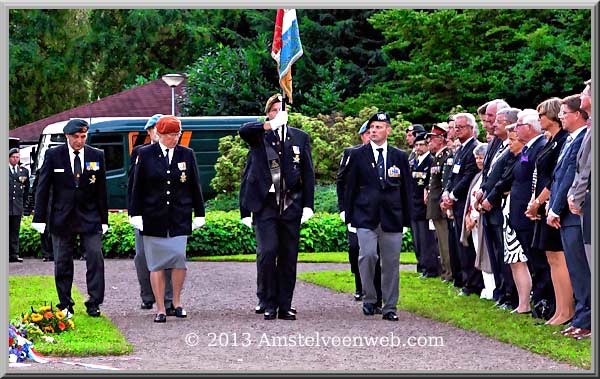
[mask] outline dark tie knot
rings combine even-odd
[[[376,150],[381,154],[383,152],[383,148],[377,148]]]
[[[78,151],[74,151],[74,153],[77,157],[79,155],[80,151],[76,150]]]

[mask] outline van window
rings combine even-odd
[[[92,146],[100,149],[104,151],[106,164],[106,171],[124,169],[124,151],[123,134],[95,134],[90,136],[89,135],[88,143]]]

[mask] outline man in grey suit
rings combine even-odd
[[[581,104],[580,108],[588,114],[587,129],[580,149],[577,156],[577,161],[575,177],[568,194],[568,202],[570,211],[574,214],[581,216],[582,227],[584,243],[588,264],[591,268],[591,163],[592,158],[591,149],[592,108],[591,101],[591,79],[585,82],[586,86],[580,96]]]
[[[29,186],[29,175],[28,170],[20,166],[20,154],[18,148],[13,148],[9,150],[9,262],[22,262],[23,260],[19,256],[19,236],[21,219],[23,214],[24,202],[27,197]]]

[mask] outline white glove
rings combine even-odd
[[[301,224],[304,223],[310,219],[313,215],[314,214],[312,209],[307,207],[304,207],[301,219]]]
[[[143,221],[142,216],[132,216],[134,217],[130,217],[129,221],[132,226],[137,229],[141,231],[143,231]]]
[[[352,227],[350,223],[348,223],[347,226],[348,231],[352,233],[357,233],[357,229],[353,227]]]
[[[40,233],[44,233],[46,227],[46,223],[31,223],[31,227]]]
[[[205,225],[206,221],[205,217],[195,217],[192,223],[192,230],[198,229],[204,225]]]
[[[403,227],[402,234],[406,234],[408,231],[408,227]]]
[[[276,131],[277,130],[282,126],[286,124],[288,120],[288,116],[287,111],[279,111],[275,117],[271,120],[269,120],[269,124],[270,124],[272,130]]]
[[[102,234],[106,234],[106,232],[107,232],[109,228],[108,224],[102,224]]]
[[[250,228],[252,228],[252,216],[248,217],[245,217],[241,219],[241,223],[245,225]]]
[[[345,211],[341,211],[339,215],[343,223],[344,222],[346,221],[345,218]]]

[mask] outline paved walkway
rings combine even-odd
[[[11,368],[8,372],[21,372],[25,370],[41,370],[45,372],[61,370],[91,370],[74,364],[100,364],[123,370],[150,371],[180,370],[198,372],[336,372],[436,371],[445,372],[472,371],[499,372],[528,371],[557,373],[582,369],[553,361],[547,358],[490,338],[405,312],[399,312],[400,322],[383,321],[380,316],[370,317],[364,316],[358,303],[354,302],[350,294],[339,293],[319,286],[299,281],[295,289],[294,305],[298,311],[298,321],[266,320],[253,312],[255,301],[255,264],[228,262],[188,262],[188,271],[183,298],[188,314],[187,320],[169,317],[166,324],[153,324],[154,311],[140,310],[139,290],[133,260],[106,260],[106,296],[101,311],[117,325],[134,348],[133,353],[123,356],[68,358],[69,364],[57,362],[36,364],[23,368]],[[10,275],[53,275],[53,264],[28,258],[23,264],[10,263]],[[323,270],[348,270],[348,264],[299,264],[299,272]],[[86,295],[85,276],[85,262],[77,261],[75,265],[75,285]]]

